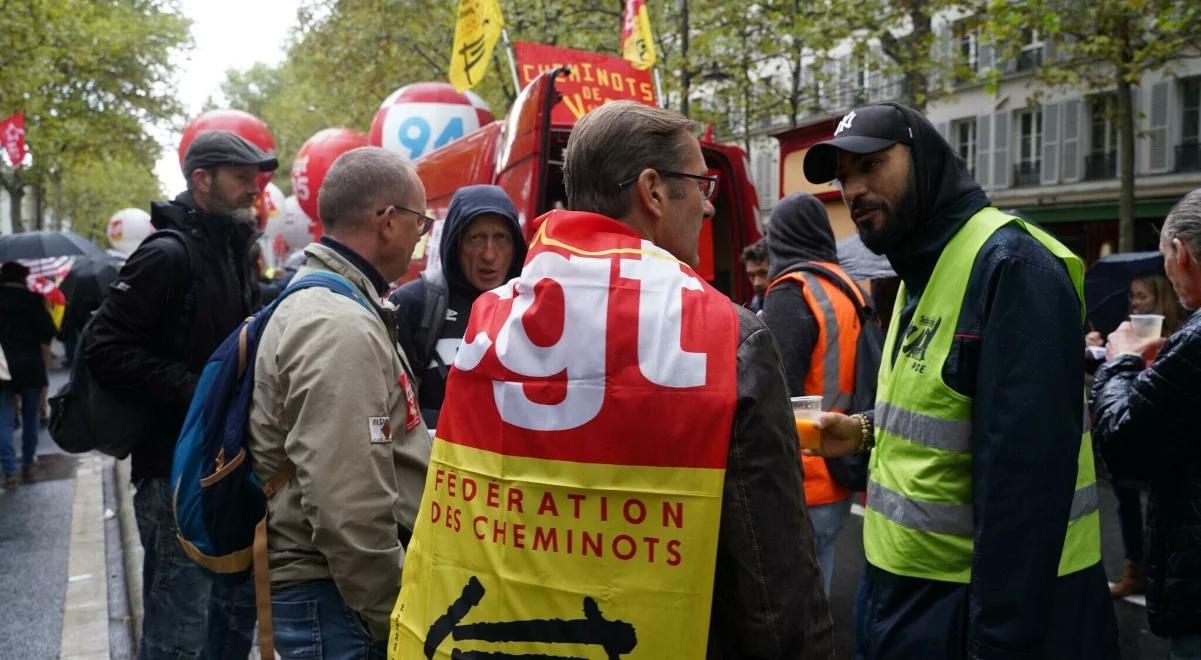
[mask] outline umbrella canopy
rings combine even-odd
[[[1090,267],[1085,276],[1084,287],[1088,323],[1091,329],[1095,329],[1105,336],[1114,331],[1129,313],[1129,287],[1132,280],[1141,276],[1164,273],[1162,255],[1157,251],[1109,254],[1099,259]]]
[[[0,237],[0,262],[46,258],[75,255],[96,256],[103,255],[103,251],[90,241],[72,232],[35,231],[8,235]]]
[[[86,306],[90,303],[98,303],[106,297],[109,287],[116,279],[119,273],[120,261],[106,254],[95,257],[82,257],[77,259],[59,287],[65,295],[70,306],[81,302]]]
[[[876,279],[897,276],[886,257],[873,253],[862,242],[858,234],[853,234],[837,242],[837,251],[840,266],[855,280]]]

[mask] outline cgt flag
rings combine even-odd
[[[626,0],[621,37],[623,59],[630,61],[637,70],[649,70],[655,65],[656,55],[646,0]]]
[[[25,142],[25,133],[23,113],[18,112],[0,121],[0,143],[2,143],[4,153],[11,167],[15,169],[21,166],[27,153],[27,148]]]
[[[494,46],[501,34],[503,22],[498,0],[460,0],[449,71],[449,80],[460,93],[475,86],[486,72],[488,62]]]

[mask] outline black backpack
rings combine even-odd
[[[854,291],[848,282],[826,267],[810,262],[805,262],[794,266],[785,272],[805,271],[813,273],[835,284],[854,304],[861,323],[861,328],[856,345],[855,382],[850,409],[852,413],[873,410],[875,405],[878,375],[882,355],[883,335],[876,312],[869,297],[856,286]],[[842,487],[855,491],[866,491],[868,475],[867,456],[854,454],[846,457],[825,459],[831,478]]]
[[[69,381],[49,398],[50,416],[48,427],[51,436],[62,449],[71,453],[84,453],[94,450],[122,459],[129,455],[134,447],[154,433],[156,420],[160,414],[138,393],[110,389],[96,383],[90,372],[83,351],[90,343],[95,314],[86,324],[79,337],[79,351],[72,366]],[[178,230],[160,229],[145,240],[171,238],[181,243],[187,255],[189,273],[187,290],[182,298],[179,311],[169,329],[170,342],[167,348],[171,355],[183,355],[196,305],[197,286],[196,279],[200,270],[186,236]]]

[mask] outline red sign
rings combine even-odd
[[[25,158],[27,151],[24,137],[25,133],[23,113],[18,112],[0,121],[0,142],[12,168],[20,167]]]
[[[556,81],[556,88],[562,96],[562,102],[554,107],[552,117],[554,123],[571,124],[588,112],[609,101],[634,100],[650,105],[657,105],[651,71],[636,70],[629,61],[616,56],[518,41],[513,43],[519,78],[523,88],[544,71],[564,66],[570,67],[571,75]]]

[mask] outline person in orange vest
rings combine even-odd
[[[564,174],[569,210],[552,210],[540,219],[519,277],[477,297],[449,376],[421,504],[392,618],[389,658],[526,657],[604,656],[629,660],[672,658],[828,660],[833,657],[833,627],[802,494],[797,437],[773,338],[758,318],[707,284],[696,272],[699,233],[718,182],[708,171],[693,122],[670,110],[619,100],[593,110],[575,125],[565,149]]]
[[[826,269],[857,291],[857,286],[838,264],[835,238],[823,203],[807,193],[796,193],[781,200],[772,211],[768,234],[769,270],[770,283],[764,305],[764,322],[775,336],[780,348],[787,383],[791,396],[822,395],[823,410],[848,413],[854,387],[856,344],[862,326],[855,305],[839,286],[823,274],[799,269],[803,263]],[[835,542],[850,512],[852,491],[836,482],[822,457],[802,455],[805,499],[814,528],[817,553],[824,575],[825,590],[829,593],[835,558]]]

